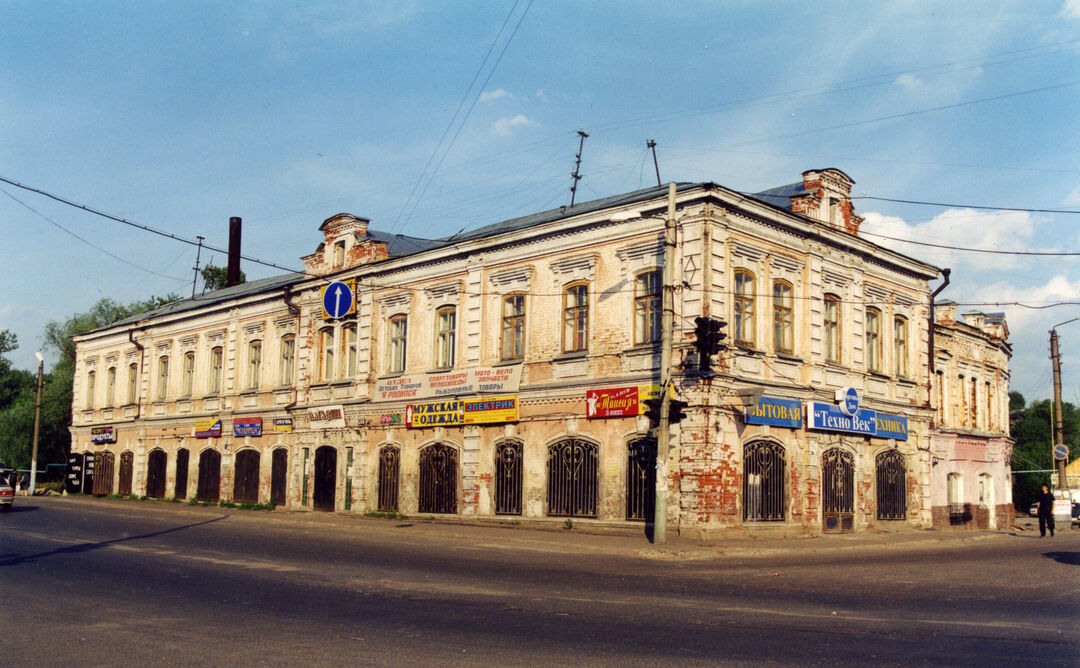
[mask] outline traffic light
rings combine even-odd
[[[687,402],[675,399],[669,399],[669,403],[668,418],[669,424],[676,424],[687,417],[685,410]],[[645,413],[653,423],[659,423],[659,419],[662,402],[661,398],[645,399],[647,408]]]
[[[722,342],[727,335],[721,330],[728,325],[725,321],[713,318],[699,316],[694,319],[695,325],[694,333],[695,337],[694,346],[698,351],[699,371],[705,374],[711,373],[711,356],[728,348]]]

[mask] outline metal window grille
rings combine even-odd
[[[522,453],[522,444],[517,441],[503,441],[497,445],[496,451],[495,474],[495,513],[502,515],[522,515],[523,474]]]
[[[744,520],[765,521],[783,521],[785,517],[786,496],[784,487],[785,481],[785,452],[783,447],[775,443],[760,441],[747,444],[744,450],[744,469],[743,486]]]
[[[457,481],[457,451],[449,446],[438,443],[420,450],[419,467],[419,501],[418,510],[422,513],[457,513],[456,497]]]
[[[822,458],[823,519],[825,531],[853,531],[854,495],[854,455],[839,448],[832,448],[823,453]]]
[[[578,439],[565,439],[549,446],[548,469],[548,516],[597,517],[598,465],[598,448],[596,444]]]
[[[378,511],[398,511],[399,471],[399,448],[388,446],[380,449],[378,479]]]
[[[877,519],[882,520],[902,520],[906,518],[906,464],[904,456],[898,451],[892,450],[879,454],[876,459],[877,509]]]
[[[655,509],[655,491],[657,447],[655,439],[647,438],[637,438],[627,444],[627,507],[626,520],[653,520]]]

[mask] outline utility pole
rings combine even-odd
[[[579,149],[576,158],[575,170],[572,174],[573,182],[571,189],[571,198],[570,207],[573,207],[575,200],[578,181],[582,178],[580,174],[580,167],[583,148],[584,139],[590,135],[580,128],[576,133],[580,136]]]
[[[41,401],[43,378],[43,371],[44,361],[41,352],[35,352],[35,355],[39,361],[39,367],[37,377],[37,386],[36,395],[35,416],[33,434],[31,466],[29,488],[28,492],[30,496],[33,496],[36,486],[36,478],[38,447],[40,418]]]
[[[1062,412],[1060,354],[1058,348],[1058,336],[1056,331],[1057,327],[1080,319],[1076,318],[1056,325],[1050,331],[1050,343],[1053,374],[1054,410],[1054,450],[1065,448],[1064,441]],[[1058,473],[1058,488],[1062,490],[1068,489],[1067,473],[1066,468],[1068,464],[1068,452],[1066,448],[1064,459],[1053,455]]]
[[[198,243],[197,257],[194,269],[194,273],[192,291],[192,300],[195,296],[196,284],[199,274],[202,243],[205,237],[201,235],[197,235]]]
[[[647,139],[647,148],[651,149],[653,158],[657,181],[658,187],[661,187],[662,185],[659,172],[657,159],[656,152],[656,141],[652,139]]]
[[[670,402],[671,365],[674,319],[674,273],[676,241],[676,183],[670,182],[668,193],[668,208],[664,231],[664,262],[662,274],[662,315],[660,362],[660,407],[656,432],[657,449],[653,533],[653,544],[666,544],[667,496],[668,467],[670,432]]]

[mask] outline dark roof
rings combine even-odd
[[[799,182],[770,189],[756,193],[749,193],[748,195],[754,198],[784,210],[791,211],[791,197],[806,195],[810,193],[804,186],[803,182]]]
[[[446,241],[426,239],[382,232],[375,230],[369,230],[366,238],[387,244],[389,257],[394,258],[406,256],[447,245]]]

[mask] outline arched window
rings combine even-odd
[[[319,368],[320,370],[319,377],[322,382],[330,382],[334,377],[335,337],[335,332],[333,327],[327,327],[320,330],[320,359]]]
[[[867,308],[865,316],[866,320],[865,327],[866,366],[868,370],[879,373],[882,371],[881,312],[874,308]]]
[[[748,270],[738,269],[734,275],[734,339],[737,344],[753,345],[755,341],[755,311],[754,276]]]
[[[588,285],[584,283],[576,283],[566,287],[564,294],[563,323],[564,321],[563,352],[578,352],[588,350]]]
[[[893,345],[896,375],[900,378],[905,378],[909,376],[908,353],[908,323],[906,319],[902,317],[896,317],[894,320],[893,337]]]
[[[824,531],[853,531],[854,503],[854,458],[852,454],[839,448],[831,448],[822,453],[822,480],[821,484],[823,499],[822,509],[823,513]]]
[[[598,475],[598,446],[591,442],[575,438],[567,438],[550,445],[548,449],[548,516],[597,517]]]
[[[188,398],[192,396],[193,388],[195,365],[195,354],[192,350],[184,354],[181,397]]]
[[[635,316],[634,343],[639,345],[655,343],[660,341],[661,331],[661,312],[662,290],[661,282],[662,272],[656,269],[639,273],[635,278]]]
[[[504,361],[517,360],[524,358],[525,299],[525,295],[521,294],[506,295],[503,300],[500,360]]]
[[[522,515],[523,470],[522,453],[523,448],[521,442],[516,440],[505,440],[496,444],[495,477],[495,513],[501,515]]]
[[[219,346],[211,348],[210,361],[210,374],[208,380],[208,394],[213,395],[220,394],[222,387],[223,361],[223,348]]]
[[[826,361],[832,363],[839,364],[842,360],[841,333],[841,300],[837,295],[826,294],[824,300],[824,340]]]
[[[295,336],[290,334],[280,338],[280,347],[279,385],[284,386],[290,386],[293,384],[295,363]]]
[[[902,520],[906,518],[906,484],[907,480],[906,463],[904,456],[898,450],[889,450],[879,454],[876,458],[877,516],[878,520]]]
[[[453,306],[441,307],[436,311],[435,326],[435,367],[439,369],[451,369],[455,364],[456,342],[456,310]]]
[[[793,300],[791,284],[784,281],[775,281],[773,285],[773,344],[776,352],[793,353]]]
[[[342,341],[344,357],[344,371],[345,377],[351,378],[355,376],[357,371],[358,351],[357,328],[355,324],[347,324],[342,329]]]
[[[407,359],[407,318],[404,314],[391,317],[388,324],[389,329],[388,370],[392,373],[402,373],[406,369]]]
[[[85,408],[89,410],[94,408],[94,397],[96,390],[96,371],[88,371],[86,378],[85,403]]]
[[[419,492],[418,511],[422,513],[457,513],[457,487],[458,463],[457,450],[445,444],[437,443],[421,449],[419,459]]]
[[[744,446],[743,489],[744,521],[781,521],[785,520],[786,501],[785,484],[786,468],[784,448],[776,443],[765,441],[754,441]]]
[[[162,401],[166,398],[168,389],[169,371],[169,360],[168,356],[161,356],[159,359],[158,367],[157,400]]]
[[[345,240],[340,240],[335,243],[333,249],[333,256],[332,260],[334,268],[339,268],[344,265],[345,249],[346,244]]]

